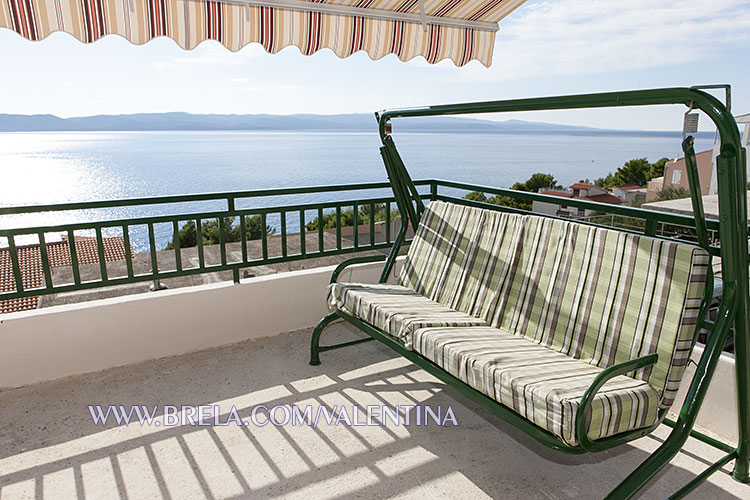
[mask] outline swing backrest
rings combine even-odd
[[[401,283],[440,303],[487,321],[493,326],[602,368],[654,352],[660,354],[658,363],[630,375],[648,382],[660,395],[660,407],[668,407],[672,404],[688,359],[703,292],[709,260],[707,252],[696,246],[546,217],[513,214],[433,201],[427,207],[409,250],[401,275]]]

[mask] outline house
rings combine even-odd
[[[661,190],[668,187],[683,188],[688,191],[689,187],[684,157],[668,162],[665,166],[664,176],[653,180],[648,183],[646,201],[655,201],[658,197]],[[717,141],[712,149],[696,153],[696,158],[702,196],[713,195],[718,193],[716,170],[716,158],[720,152],[720,145]],[[741,130],[741,145],[746,148],[750,142],[750,113],[734,117]],[[747,160],[750,168],[750,155]]]
[[[663,189],[664,179],[664,175],[650,180],[647,185],[646,192],[646,202],[655,201],[659,196],[660,191]]]
[[[626,200],[629,205],[639,205],[646,201],[647,193],[647,189],[635,184],[627,185],[616,186],[611,189],[611,193],[620,198]]]
[[[687,174],[685,159],[682,157],[668,162],[665,166],[664,176],[653,179],[648,183],[645,201],[649,202],[657,200],[661,191],[669,187],[677,189],[682,188],[689,191],[689,182]],[[718,147],[696,153],[696,159],[701,191],[702,195],[716,194],[715,162],[715,158],[718,153]]]
[[[714,194],[711,186],[713,182],[713,169],[715,155],[714,150],[710,149],[702,152],[696,153],[696,159],[702,195]],[[689,184],[684,157],[669,162],[665,165],[664,178],[662,189],[668,187],[689,189]]]
[[[684,157],[668,162],[665,166],[664,176],[653,180],[648,183],[646,201],[655,201],[658,197],[660,191],[667,187],[684,188],[688,191],[689,187]],[[701,189],[702,196],[717,194],[716,158],[720,151],[720,144],[716,143],[712,149],[696,153],[696,158]],[[734,117],[741,130],[741,145],[746,148],[750,142],[750,113]],[[747,160],[750,168],[750,155]]]
[[[624,185],[616,186],[611,189],[612,194],[622,199],[627,199],[628,193],[634,190],[643,189],[638,185],[632,184],[630,185]]]
[[[616,205],[624,204],[627,201],[612,194],[607,190],[581,180],[576,183],[571,185],[568,190],[547,190],[538,192],[541,194],[563,198],[598,202]],[[565,217],[576,218],[585,217],[591,215],[592,210],[574,207],[568,207],[563,201],[559,204],[547,202],[534,201],[531,208],[534,212]]]

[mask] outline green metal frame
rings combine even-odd
[[[311,338],[311,353],[310,364],[314,366],[320,365],[320,353],[373,340],[377,340],[386,345],[482,406],[513,426],[519,428],[526,434],[545,446],[568,454],[578,454],[605,450],[642,437],[650,433],[661,424],[667,412],[661,412],[657,422],[653,425],[613,436],[592,441],[586,434],[586,411],[601,387],[611,378],[655,363],[658,357],[655,353],[609,367],[598,375],[587,390],[580,404],[576,422],[576,438],[580,444],[574,447],[564,444],[555,436],[546,430],[534,424],[507,407],[490,398],[449,374],[441,367],[411,350],[405,348],[389,334],[361,320],[342,311],[337,310],[328,314],[316,325]],[[330,345],[320,345],[320,337],[322,332],[329,324],[338,319],[343,319],[369,335],[369,337]],[[335,270],[331,279],[332,284],[344,269],[353,265],[385,260],[385,256],[366,256],[348,259],[340,264]]]
[[[48,284],[53,281],[46,244],[40,245],[41,266],[44,274],[44,285],[36,288],[20,288],[0,293],[1,300],[88,289],[222,271],[232,271],[235,282],[240,280],[240,269],[252,266],[303,260],[323,256],[343,255],[374,250],[385,252],[389,247],[394,257],[387,260],[382,275],[389,275],[395,257],[406,239],[408,227],[403,225],[394,237],[391,233],[391,223],[396,221],[390,204],[399,202],[396,198],[366,198],[364,191],[391,187],[387,182],[188,195],[47,205],[0,208],[0,224],[7,227],[0,229],[0,245],[6,237],[16,285],[23,283],[16,238],[31,235],[35,236],[42,242],[46,242],[50,233],[65,233],[69,241],[75,241],[83,230],[96,236],[96,250],[100,257],[104,253],[103,236],[122,235],[125,253],[126,274],[115,275],[99,262],[100,277],[82,281],[75,244],[69,247],[73,278],[70,282]],[[226,247],[229,243],[225,238],[219,243],[221,260],[218,264],[207,265],[201,232],[197,232],[198,266],[184,265],[181,248],[174,248],[175,265],[171,268],[158,267],[154,225],[169,224],[175,234],[184,222],[192,221],[197,225],[208,220],[229,217],[248,217],[254,215],[268,219],[275,215],[280,220],[281,255],[268,255],[268,234],[261,235],[263,254],[260,259],[249,259],[246,242],[250,239],[240,224],[242,250],[240,260],[233,260]],[[224,204],[226,208],[209,212],[180,213],[155,217],[125,218],[35,227],[8,227],[2,217],[23,214],[39,214],[66,211],[83,212],[85,218],[95,209],[139,207],[159,207],[161,212],[170,210],[165,205],[186,202],[216,202]],[[436,199],[496,210],[524,211],[463,199],[454,194],[458,191],[480,191],[488,194],[503,195],[523,200],[555,202],[556,197],[479,185],[432,179],[414,181],[415,188],[425,188],[421,198]],[[385,201],[385,242],[358,241],[356,245],[344,245],[342,239],[342,210],[357,206],[367,206]],[[335,213],[336,248],[321,249],[322,230],[318,229],[317,249],[300,240],[301,253],[291,254],[287,248],[286,222],[297,219],[303,226],[305,214],[311,212],[316,215]],[[693,227],[693,219],[687,216],[570,199],[569,204],[609,214],[637,218],[645,221],[643,233],[654,236],[659,225]],[[323,194],[350,192],[357,195],[356,199],[339,199],[330,202],[238,209],[240,200],[272,196],[279,200],[289,196]],[[134,236],[129,233],[138,224],[146,225],[151,271],[143,273],[135,273],[131,250],[136,248]],[[707,229],[716,231],[719,227],[718,220],[707,220]],[[402,203],[398,210],[406,214],[410,208]],[[711,246],[712,255],[720,255],[719,247]]]
[[[239,282],[241,269],[253,266],[274,264],[367,251],[386,251],[404,243],[404,232],[400,232],[393,238],[390,230],[393,220],[391,206],[397,200],[392,197],[362,197],[359,193],[390,188],[390,183],[371,183],[187,195],[16,207],[0,207],[0,224],[3,216],[74,211],[86,213],[96,209],[160,206],[190,202],[222,202],[226,208],[218,210],[149,217],[124,218],[65,224],[0,229],[0,240],[6,239],[16,289],[0,293],[0,301],[4,300],[112,286],[224,271],[231,271],[235,282]],[[178,233],[181,224],[192,220],[199,228],[203,222],[214,219],[220,221],[219,264],[207,264],[205,258],[205,245],[200,231],[196,231],[197,241],[198,265],[191,266],[184,265],[178,239],[173,251],[175,260],[174,267],[170,269],[159,268],[154,226],[158,224],[171,224],[173,236]],[[317,231],[317,248],[312,248],[305,242],[307,231],[300,231],[300,252],[292,254],[288,251],[286,224],[293,217],[298,218],[300,228],[304,228],[311,212],[320,219],[324,213],[336,213],[336,248],[326,248],[324,244],[324,228],[319,224]],[[348,246],[342,239],[342,209],[354,208],[356,224],[357,207],[368,207],[373,215],[377,205],[385,205],[385,241],[376,242],[374,231],[374,218],[370,216],[370,233],[368,241],[358,237],[356,225],[354,229],[354,241]],[[38,237],[44,281],[43,287],[24,288],[17,238],[30,235]],[[46,244],[50,233],[65,234],[68,240],[73,279],[72,282],[54,283]],[[277,198],[313,194],[320,195],[353,191],[359,198],[317,203],[291,204],[268,207],[241,209],[237,207],[239,200],[272,197]],[[83,231],[95,233],[100,277],[83,281],[75,243]],[[125,251],[126,274],[114,277],[107,271],[103,238],[105,230],[122,237]],[[136,273],[131,252],[133,245],[130,232],[133,226],[146,226],[151,266],[150,272]],[[247,248],[249,238],[245,229],[244,219],[257,215],[261,217],[264,230],[261,236],[262,258],[249,258]],[[240,221],[241,247],[241,258],[232,260],[227,251],[224,222],[226,216]],[[265,230],[267,218],[276,214],[280,219],[281,255],[269,255],[268,244],[269,235]],[[428,186],[431,181],[419,181],[419,185]]]
[[[696,88],[670,88],[662,89],[471,103],[393,110],[376,113],[382,142],[381,153],[396,201],[402,216],[402,228],[418,226],[424,207],[422,196],[408,174],[391,135],[391,120],[395,118],[462,114],[679,104],[702,110],[716,125],[721,141],[721,151],[717,158],[718,189],[720,221],[704,221],[694,154],[690,138],[683,143],[695,217],[657,216],[677,224],[690,225],[695,228],[699,244],[713,255],[721,255],[723,286],[720,310],[715,323],[705,319],[712,288],[710,273],[695,335],[703,328],[709,330],[706,345],[676,422],[667,422],[672,428],[670,435],[659,448],[611,492],[608,498],[631,498],[649,482],[679,451],[690,435],[729,453],[676,493],[674,498],[681,498],[726,463],[735,460],[733,476],[737,481],[750,482],[750,319],[750,295],[748,291],[748,235],[746,190],[747,176],[744,150],[741,146],[738,127],[728,109],[715,97]],[[554,449],[574,453],[607,449],[649,433],[664,420],[665,412],[661,412],[655,426],[594,441],[588,440],[584,419],[585,407],[608,378],[656,362],[655,356],[646,356],[610,367],[602,372],[587,390],[581,403],[584,409],[576,423],[578,448],[565,447],[559,440],[500,404],[476,391],[421,356],[406,349],[391,337],[371,325],[340,311],[336,311],[323,318],[314,331],[311,343],[311,364],[320,364],[319,352],[353,344],[351,342],[330,346],[319,346],[322,330],[335,319],[342,318],[426,370],[541,443]],[[739,444],[735,448],[692,430],[727,337],[733,330],[734,334],[738,401]],[[656,236],[655,212],[626,207],[601,207],[602,211],[646,219],[645,234]],[[437,185],[451,188],[475,190],[475,186],[460,183],[437,181],[431,190],[430,197],[488,208],[492,206],[437,194]],[[531,200],[545,200],[544,195],[488,188],[481,191]],[[395,245],[387,259],[381,282],[387,281],[400,245]],[[721,236],[721,248],[709,245],[707,229],[718,229]],[[565,204],[589,208],[591,203],[568,199]],[[515,211],[507,208],[491,207],[495,209]]]

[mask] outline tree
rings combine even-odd
[[[613,173],[609,172],[605,177],[595,179],[594,183],[597,187],[608,189],[617,185],[617,181]]]
[[[369,224],[371,219],[370,208],[369,204],[358,207],[357,224]],[[354,213],[353,209],[341,210],[341,227],[349,227],[354,225]],[[331,229],[336,227],[336,211],[331,211],[323,214],[323,229]],[[374,217],[374,222],[382,222],[386,220],[385,204],[375,204],[374,207],[375,212]],[[319,219],[316,217],[305,225],[306,231],[313,231],[318,229]],[[398,210],[392,209],[390,212],[390,220],[392,221],[400,217]]]
[[[481,192],[475,191],[467,194],[462,198],[472,201],[483,202],[487,202],[487,198],[485,194]]]
[[[663,158],[652,164],[645,158],[636,158],[628,161],[614,173],[610,173],[606,176],[595,180],[594,184],[600,187],[608,189],[620,185],[637,185],[645,188],[648,181],[664,175],[665,166],[669,159]]]
[[[552,174],[534,173],[525,183],[515,183],[511,189],[530,192],[537,192],[542,189],[547,188],[547,189],[560,187]]]
[[[219,218],[201,222],[201,230],[202,242],[204,245],[220,243],[220,227]],[[196,225],[195,221],[191,220],[180,228],[177,234],[179,240],[180,248],[197,247],[197,240]],[[260,215],[245,216],[245,229],[247,240],[256,240],[262,238],[262,220]],[[241,231],[239,225],[235,225],[233,216],[223,217],[224,233],[224,242],[236,242],[241,241]],[[266,235],[275,234],[276,229],[269,225],[266,225]],[[174,238],[166,245],[165,250],[169,250],[174,249]]]
[[[669,158],[663,157],[656,162],[652,164],[648,176],[648,181],[663,176],[665,169],[666,165],[669,161]]]
[[[651,165],[646,158],[640,158],[627,161],[623,166],[619,168],[615,174],[617,185],[632,185],[645,186],[648,180],[648,175],[651,168]]]
[[[484,193],[475,191],[464,196],[464,199],[525,210],[531,210],[532,206],[532,201],[524,200],[512,196],[496,195],[488,198]],[[535,173],[524,182],[516,182],[510,188],[517,191],[533,192],[537,192],[543,189],[549,189],[561,187],[551,174]]]

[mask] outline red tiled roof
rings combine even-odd
[[[578,182],[570,186],[571,189],[587,189],[595,186],[592,184],[582,182]]]
[[[575,199],[590,201],[602,203],[613,204],[621,204],[626,202],[626,201],[618,197],[608,193],[603,194],[591,196],[581,197],[575,197]]]
[[[583,196],[574,197],[572,193],[559,191],[545,191],[538,194],[542,194],[567,198],[611,204],[620,204],[625,203],[625,201],[609,193],[582,197]]]
[[[616,186],[614,187],[624,191],[628,191],[637,189],[641,189],[642,187],[638,185],[622,185],[620,186]]]
[[[44,276],[41,257],[40,244],[17,247],[24,289],[40,287],[44,286]],[[77,260],[79,265],[99,263],[96,239],[94,237],[76,236],[75,240],[76,244]],[[47,249],[50,267],[71,266],[71,259],[69,242],[65,239],[58,242],[51,242],[47,244]],[[13,274],[10,253],[7,248],[0,248],[0,292],[15,291],[15,280]],[[122,237],[103,237],[105,262],[125,260],[124,242]],[[28,297],[18,299],[0,300],[0,314],[32,309],[38,306],[39,297]]]
[[[569,198],[573,196],[573,194],[569,192],[559,191],[541,191],[543,192],[539,192],[539,194]]]

